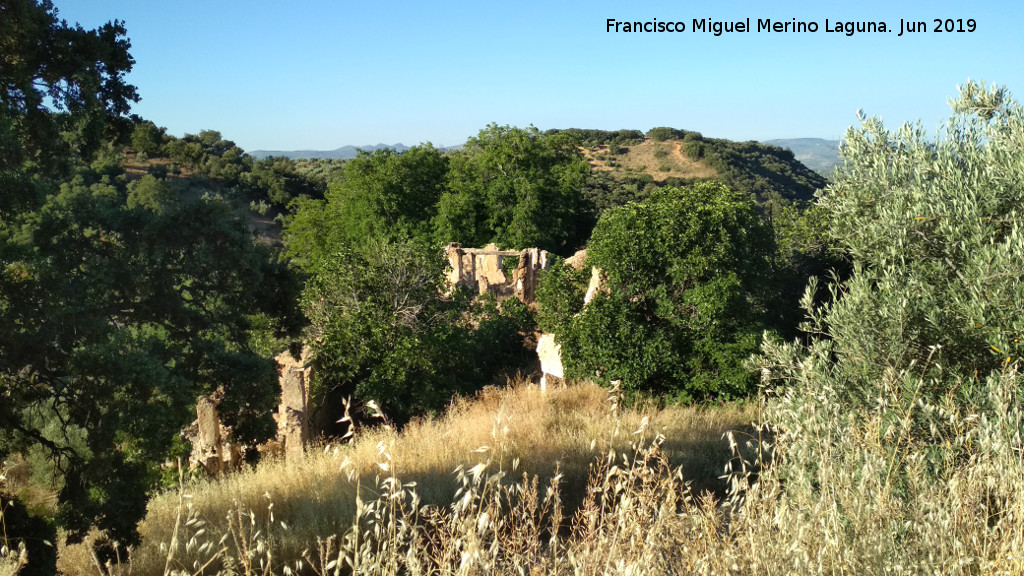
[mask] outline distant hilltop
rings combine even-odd
[[[818,138],[796,138],[792,139],[777,139],[761,141],[764,143],[792,150],[797,160],[821,175],[830,176],[836,166],[840,165],[839,148],[840,140],[829,140]],[[350,159],[356,157],[358,151],[371,152],[383,149],[390,149],[402,153],[410,148],[401,143],[391,145],[380,143],[375,145],[357,146],[348,145],[329,151],[307,150],[279,151],[258,150],[248,153],[258,160],[270,157],[283,157],[296,160],[303,159]],[[461,146],[439,148],[443,150],[462,147]]]
[[[817,138],[797,138],[795,139],[778,139],[762,141],[763,143],[789,149],[793,152],[797,160],[823,176],[830,177],[833,171],[841,162],[839,154],[839,140],[828,140]]]
[[[269,157],[284,157],[292,159],[348,159],[355,158],[359,150],[366,152],[372,152],[383,149],[390,149],[400,152],[408,151],[409,146],[400,143],[391,145],[383,144],[360,146],[345,146],[329,151],[302,150],[296,151],[273,151],[259,150],[248,153],[259,160]]]

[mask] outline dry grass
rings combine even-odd
[[[172,567],[187,568],[224,546],[237,555],[239,547],[230,537],[221,545],[199,551],[203,542],[218,541],[239,526],[238,512],[255,514],[265,524],[272,512],[275,556],[286,563],[301,559],[304,550],[315,550],[317,540],[348,531],[357,510],[357,488],[364,502],[374,502],[388,493],[383,480],[414,486],[418,503],[446,511],[466,489],[457,472],[475,470],[484,462],[490,472],[502,471],[506,479],[489,489],[504,492],[524,489],[511,482],[526,477],[543,487],[558,476],[557,491],[563,506],[571,513],[586,501],[586,485],[594,462],[611,454],[633,454],[633,444],[643,435],[664,434],[661,453],[665,467],[681,466],[700,488],[725,488],[718,478],[731,455],[724,432],[749,428],[756,411],[750,407],[635,409],[618,409],[605,390],[593,385],[578,385],[541,392],[536,387],[520,384],[504,389],[489,389],[475,398],[456,401],[442,418],[416,421],[399,432],[383,426],[359,432],[354,442],[346,445],[329,444],[311,452],[299,463],[276,460],[220,480],[202,482],[185,488],[188,497],[180,502],[188,526],[179,528],[181,544]],[[154,499],[140,528],[145,542],[133,555],[133,571],[140,574],[161,574],[168,554],[159,546],[170,543],[179,513],[179,494],[169,493]],[[61,562],[65,572],[89,572],[89,567]],[[200,525],[205,532],[190,546],[186,546]],[[71,559],[76,553],[69,549],[62,556]]]
[[[715,179],[718,175],[714,169],[701,162],[690,159],[681,150],[681,142],[677,141],[654,142],[652,139],[629,147],[620,147],[628,151],[622,154],[612,154],[608,146],[601,146],[591,149],[581,149],[592,170],[610,172],[637,172],[650,174],[654,180],[660,182],[672,177],[683,179]],[[609,160],[616,166],[609,166]],[[598,157],[609,158],[603,161]]]
[[[130,571],[141,574],[189,573],[366,575],[586,574],[915,575],[919,574],[1017,576],[1024,574],[1024,418],[1015,371],[987,381],[985,412],[969,412],[952,404],[933,405],[896,394],[914,383],[907,374],[886,375],[877,404],[853,411],[833,391],[796,381],[762,412],[789,427],[779,431],[777,446],[762,445],[773,466],[755,470],[751,453],[738,449],[730,463],[730,492],[724,500],[694,495],[683,480],[700,466],[675,466],[689,447],[717,452],[717,431],[749,422],[754,409],[613,410],[605,391],[587,385],[542,394],[528,387],[488,391],[475,400],[456,403],[444,418],[419,422],[399,434],[383,428],[364,432],[349,446],[329,446],[294,466],[275,461],[218,482],[204,482],[154,500],[143,528],[148,540],[135,554]],[[585,491],[570,478],[587,470]],[[578,506],[566,503],[578,491]]]

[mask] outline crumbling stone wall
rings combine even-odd
[[[458,242],[447,245],[446,251],[450,268],[446,278],[450,287],[466,286],[480,295],[491,293],[500,299],[514,296],[527,304],[534,302],[537,283],[537,272],[548,268],[548,252],[537,248],[531,248],[520,251],[500,250],[493,243],[481,249],[463,248]],[[504,257],[518,257],[518,263],[510,279],[504,270]]]
[[[277,424],[278,434],[275,440],[258,447],[259,451],[265,454],[283,454],[287,460],[301,457],[310,438],[309,408],[309,384],[312,373],[312,350],[304,346],[298,359],[286,351],[275,358],[279,367],[279,381],[282,391],[278,410],[274,417]],[[217,409],[220,399],[219,393],[198,398],[196,408],[197,418],[183,433],[192,445],[190,467],[201,467],[211,476],[216,477],[240,467],[243,457],[243,447],[230,441],[231,429],[221,423]]]
[[[190,467],[201,467],[211,476],[221,476],[224,472],[236,469],[240,466],[242,459],[242,451],[239,445],[230,441],[231,429],[221,423],[217,410],[220,400],[219,394],[208,396],[201,396],[196,403],[197,419],[184,433],[192,445],[192,451],[190,457]]]
[[[542,376],[541,374],[540,385],[541,390],[546,390],[548,381],[552,377],[559,381],[564,378],[564,372],[561,357],[561,346],[555,342],[554,334],[548,333],[542,333],[538,339],[537,348],[537,352],[540,362]]]
[[[312,374],[312,350],[304,345],[299,358],[295,358],[290,351],[286,351],[275,358],[279,366],[281,393],[281,399],[275,419],[279,430],[277,440],[287,460],[300,458],[303,454],[306,445],[310,439],[309,412],[309,390]]]

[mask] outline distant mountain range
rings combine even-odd
[[[840,140],[828,140],[816,138],[797,138],[795,139],[779,139],[762,141],[763,143],[773,145],[792,150],[797,160],[801,162],[809,168],[827,177],[832,175],[833,169],[841,163],[839,152]]]
[[[334,150],[326,151],[305,150],[293,151],[274,151],[258,150],[248,153],[252,156],[258,159],[270,157],[286,157],[292,159],[348,159],[355,158],[358,150],[362,150],[366,152],[371,152],[383,149],[391,149],[399,152],[403,152],[409,149],[409,147],[399,143],[391,145],[383,144],[360,146],[354,146],[348,145]]]

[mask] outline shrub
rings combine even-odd
[[[607,210],[595,228],[588,247],[588,263],[601,269],[607,277],[608,291],[599,294],[582,310],[570,307],[580,295],[579,274],[557,267],[546,277],[538,294],[544,324],[555,328],[569,378],[593,378],[605,382],[621,379],[625,390],[642,389],[687,400],[747,395],[756,385],[755,377],[742,367],[743,360],[756,350],[757,338],[763,330],[759,303],[760,278],[766,276],[772,239],[752,200],[712,182],[688,188],[657,189],[647,200]],[[553,298],[554,290],[542,286],[549,281],[569,288],[570,297]]]
[[[669,140],[683,139],[689,133],[686,131],[668,127],[656,127],[647,132],[646,137],[658,142]]]
[[[170,171],[167,165],[163,164],[150,164],[147,168],[147,173],[159,179],[166,179]]]
[[[760,368],[777,397],[767,405],[766,418],[780,433],[775,462],[778,496],[773,513],[799,540],[775,548],[806,551],[813,540],[820,557],[853,573],[905,570],[912,573],[1018,573],[1022,538],[1019,519],[1024,512],[1020,458],[1024,428],[1022,380],[1018,371],[1024,313],[1019,287],[1024,286],[1024,237],[1021,233],[1024,167],[1019,161],[1024,139],[1024,112],[1003,90],[968,82],[953,105],[954,115],[936,139],[927,137],[919,125],[907,124],[889,133],[878,118],[862,118],[862,127],[848,131],[842,151],[846,163],[819,200],[831,213],[831,234],[853,257],[854,272],[848,281],[829,286],[830,301],[815,306],[816,282],[806,291],[807,331],[817,336],[808,345],[766,342]],[[785,558],[796,571],[805,572],[819,561],[795,555]],[[829,537],[812,524],[827,525],[840,521]]]

